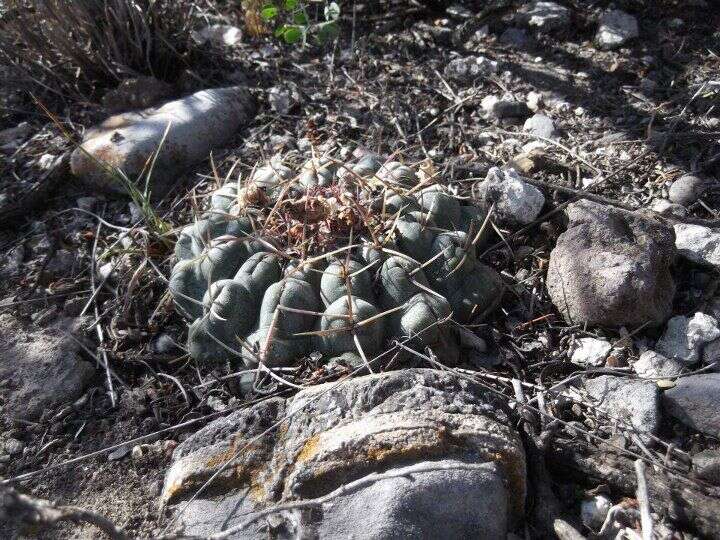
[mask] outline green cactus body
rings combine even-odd
[[[393,256],[384,261],[379,273],[382,291],[381,302],[383,309],[389,309],[403,304],[422,291],[422,286],[429,290],[430,286],[425,274],[418,263],[413,260],[398,256]]]
[[[331,262],[325,270],[322,275],[320,287],[322,300],[328,305],[349,294],[365,300],[371,303],[375,302],[371,277],[369,272],[364,271],[365,266],[363,263],[351,259],[346,264],[346,260],[338,260]],[[350,290],[348,290],[348,280],[350,285]]]
[[[279,162],[257,169],[251,180],[275,200],[269,206],[259,201],[238,201],[238,181],[230,182],[211,195],[207,215],[181,230],[175,250],[178,261],[170,274],[169,287],[178,311],[189,320],[188,350],[193,358],[204,361],[243,361],[246,366],[286,366],[315,351],[350,368],[360,368],[399,341],[405,345],[385,357],[401,366],[421,358],[409,351],[427,354],[429,349],[443,364],[456,365],[459,357],[458,336],[447,321],[450,317],[459,322],[477,321],[497,307],[505,287],[497,272],[477,260],[474,240],[487,213],[482,209],[459,201],[444,187],[434,184],[416,193],[406,193],[418,181],[414,170],[396,161],[382,165],[378,157],[368,153],[355,164],[337,167],[335,161],[321,156],[305,163],[298,174]],[[293,218],[299,221],[302,243],[291,247],[289,238],[268,235],[267,230],[290,230]],[[306,222],[301,212],[308,208],[330,209],[328,214],[311,215]],[[300,197],[323,197],[315,206],[296,205]],[[327,233],[337,234],[337,239],[327,243]],[[301,259],[308,245],[316,247]],[[352,219],[354,208],[365,208]],[[304,227],[314,227],[306,237]]]
[[[375,316],[379,313],[376,307],[362,299],[354,296],[349,297],[345,296],[329,305],[321,318],[320,329],[319,346],[321,350],[331,356],[359,350],[352,334],[356,335],[363,352],[367,358],[374,358],[381,350],[384,334],[382,324],[367,324],[361,327],[357,327],[352,331],[340,331],[340,330],[353,327],[355,323],[359,323]]]
[[[380,181],[388,186],[398,185],[402,186],[411,187],[417,183],[417,179],[415,171],[411,168],[399,162],[392,161],[382,165],[377,171],[375,175]]]
[[[315,187],[328,187],[333,181],[337,167],[331,160],[315,158],[305,163],[302,168],[298,179],[298,183],[303,191]]]
[[[417,196],[418,203],[422,211],[440,228],[450,230],[454,230],[460,226],[462,222],[461,206],[457,199],[453,197],[441,186],[434,185],[421,191]]]

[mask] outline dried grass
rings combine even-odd
[[[193,6],[191,0],[11,0],[0,22],[0,62],[10,73],[11,82],[25,89],[63,94],[82,94],[99,86],[109,86],[128,76],[149,75],[166,80],[174,79],[185,65],[184,58],[191,46],[190,29]]]

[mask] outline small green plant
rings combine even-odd
[[[261,12],[262,19],[267,23],[275,26],[275,36],[282,39],[288,44],[301,43],[305,46],[311,37],[321,44],[329,42],[336,38],[339,32],[338,20],[340,15],[340,8],[337,2],[326,2],[324,6],[322,20],[317,12],[313,21],[308,13],[308,5],[301,0],[281,0],[277,2],[269,2],[263,5]]]

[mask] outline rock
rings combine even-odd
[[[687,216],[688,211],[684,206],[672,203],[665,199],[656,198],[651,201],[650,208],[651,210],[663,216],[674,216],[683,217]]]
[[[513,226],[531,223],[538,217],[545,203],[545,199],[541,191],[534,186],[525,182],[512,168],[504,171],[496,167],[492,167],[488,172],[486,178],[479,186],[480,198],[487,210],[494,202],[494,217],[500,224]]]
[[[98,203],[99,199],[95,197],[81,197],[77,199],[76,204],[78,208],[88,211],[93,211]]]
[[[12,456],[15,455],[21,455],[26,445],[23,442],[13,438],[8,438],[5,442],[4,448],[6,453]]]
[[[118,112],[141,109],[145,109],[171,97],[175,91],[172,86],[164,82],[153,77],[145,76],[141,76],[135,78],[125,79],[115,88],[107,92],[102,98],[101,103],[111,112]]]
[[[27,331],[13,316],[0,314],[0,381],[7,381],[3,391],[5,415],[10,418],[17,418],[25,420],[36,420],[47,409],[76,400],[82,393],[93,376],[95,370],[92,365],[80,359],[79,354],[80,346],[67,335],[71,325],[71,320],[62,320],[54,326],[40,330]]]
[[[531,43],[531,40],[527,33],[524,29],[514,28],[508,28],[500,36],[499,40],[500,44],[516,47],[520,49],[524,49],[529,47]]]
[[[582,501],[581,506],[581,519],[583,524],[592,530],[599,530],[603,524],[612,504],[610,499],[603,495],[596,495],[589,499]]]
[[[600,25],[596,34],[595,39],[596,46],[601,49],[608,50],[619,48],[628,41],[639,36],[639,32],[637,20],[634,16],[628,14],[620,10],[610,10],[602,14],[600,21]]]
[[[292,532],[312,530],[318,538],[393,538],[397,537],[450,538],[476,537],[505,539],[506,533],[522,520],[525,492],[525,463],[520,439],[510,426],[499,399],[476,384],[434,370],[408,369],[307,388],[288,400],[275,397],[216,420],[177,446],[163,489],[162,501],[185,508],[184,500],[234,456],[233,466],[220,473],[212,489],[187,505],[182,517],[186,534],[203,535],[232,527],[247,518],[247,513],[277,504],[323,496],[355,481],[361,484],[331,499],[321,510],[278,514],[274,528]],[[232,538],[257,538],[266,527],[258,522]],[[287,420],[279,430],[267,429],[284,416]],[[375,472],[384,476],[374,481]]]
[[[553,302],[566,319],[573,324],[586,324],[613,327],[623,326],[636,327],[649,322],[654,325],[661,325],[670,315],[676,286],[670,269],[675,257],[674,235],[672,230],[656,221],[587,201],[580,201],[568,207],[569,222],[567,231],[561,234],[550,256],[547,278],[548,291]]]
[[[706,449],[692,456],[692,460],[695,473],[698,478],[716,486],[720,486],[720,451],[716,449]]]
[[[674,226],[676,238],[676,245],[679,255],[695,263],[720,267],[720,232],[709,228],[698,225],[680,223]]]
[[[69,276],[75,265],[77,260],[77,254],[64,249],[58,249],[48,263],[45,269],[46,271],[56,278],[63,277],[69,277]]]
[[[652,434],[656,433],[659,427],[661,418],[659,389],[654,382],[621,378],[610,375],[604,375],[585,382],[585,388],[591,397],[598,401],[598,407],[614,419],[619,419],[632,425],[637,431]]]
[[[548,31],[561,29],[567,27],[570,23],[570,10],[567,8],[554,2],[542,1],[534,1],[518,9],[517,18],[521,23],[532,27],[536,27],[541,30]]]
[[[698,200],[705,190],[707,186],[706,182],[702,179],[694,175],[689,174],[682,176],[673,182],[669,190],[668,195],[669,200],[674,203],[685,206],[689,206]]]
[[[112,117],[86,133],[82,146],[74,151],[71,158],[72,173],[95,188],[116,193],[126,193],[115,176],[108,171],[108,166],[119,168],[131,179],[137,179],[148,161],[160,148],[152,175],[151,190],[156,195],[166,190],[177,175],[191,165],[208,157],[212,149],[223,144],[248,122],[254,112],[254,100],[245,89],[238,87],[229,87],[198,92],[182,99],[170,102],[157,109],[149,109],[139,113],[126,113]]]
[[[0,131],[0,151],[7,154],[11,154],[16,151],[25,139],[29,137],[33,130],[32,126],[28,122],[23,122],[12,128],[8,128]]]
[[[682,373],[684,365],[674,360],[668,358],[654,351],[645,351],[632,366],[635,372],[642,378],[650,378],[654,379],[665,378],[675,378]]]
[[[513,118],[523,118],[530,115],[530,110],[526,103],[509,100],[502,100],[495,96],[490,95],[482,99],[481,106],[488,115],[498,119]]]
[[[542,114],[536,114],[526,120],[523,127],[524,130],[537,136],[549,139],[555,135],[555,127],[552,119]]]
[[[600,367],[605,365],[605,362],[612,348],[611,343],[606,340],[589,337],[587,338],[581,338],[576,341],[577,349],[576,347],[571,356],[571,362],[582,366],[593,367]]]
[[[678,379],[675,386],[665,391],[663,395],[663,405],[667,413],[684,424],[696,430],[716,438],[720,436],[720,373],[704,373]]]
[[[530,91],[526,98],[526,103],[528,107],[531,111],[537,112],[541,108],[543,104],[544,98],[542,94],[538,92]]]
[[[208,25],[195,33],[193,37],[201,44],[208,43],[217,46],[232,46],[238,44],[242,39],[242,30],[236,26],[223,24]]]
[[[292,105],[291,97],[291,93],[288,89],[278,86],[274,86],[268,92],[268,100],[273,111],[279,114],[283,115],[288,113]]]
[[[470,56],[451,60],[445,68],[444,72],[447,77],[454,80],[461,81],[480,76],[485,76],[497,73],[498,69],[498,63],[483,56]]]
[[[698,312],[691,318],[683,316],[675,316],[669,320],[665,331],[656,346],[658,352],[668,358],[676,360],[686,365],[692,365],[698,362],[704,345],[720,338],[720,330],[716,319],[703,313]]]
[[[718,339],[706,344],[703,348],[702,355],[703,363],[706,365],[713,365],[713,371],[720,371],[720,339]]]

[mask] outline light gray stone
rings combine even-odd
[[[698,312],[694,314],[692,318],[681,316],[672,317],[668,322],[666,329],[656,346],[656,350],[665,357],[679,361],[686,365],[692,365],[698,362],[704,345],[720,338],[720,331],[717,320],[706,314]]]
[[[599,367],[604,365],[608,355],[612,349],[611,343],[606,340],[589,337],[585,338],[581,338],[576,341],[576,347],[571,356],[571,361],[576,364],[589,367]]]
[[[554,2],[542,1],[534,1],[520,8],[517,16],[518,20],[526,25],[546,31],[561,29],[567,27],[570,23],[570,10],[563,6]]]
[[[679,255],[695,263],[710,265],[720,267],[720,232],[716,230],[698,225],[681,223],[674,226],[676,238],[676,245]]]
[[[447,77],[454,80],[471,82],[473,78],[480,76],[485,76],[494,74],[498,72],[498,63],[483,56],[470,56],[451,60],[445,68],[444,72]]]
[[[498,119],[513,118],[524,118],[530,115],[530,110],[526,103],[507,99],[501,99],[493,95],[488,95],[481,102],[481,106],[488,116]]]
[[[651,210],[663,216],[674,216],[683,217],[687,216],[688,211],[683,205],[675,204],[665,199],[657,198],[652,200],[650,207]]]
[[[552,119],[545,115],[538,113],[527,119],[524,124],[523,128],[525,131],[544,138],[552,138],[556,133],[555,127]]]
[[[663,395],[663,405],[666,411],[672,416],[689,427],[713,437],[720,437],[720,373],[703,373],[679,379],[674,387],[665,391]]]
[[[534,186],[524,181],[514,169],[502,170],[493,166],[488,172],[486,178],[479,186],[479,193],[486,210],[494,203],[494,218],[501,224],[511,226],[524,225],[532,222],[539,216],[545,203],[545,199],[541,191]]]
[[[595,41],[598,48],[607,50],[619,48],[631,39],[635,38],[639,36],[639,30],[637,20],[634,16],[628,14],[620,10],[611,10],[606,12],[601,16],[598,30],[595,37]]]
[[[623,420],[632,425],[637,431],[652,434],[656,433],[659,428],[661,418],[659,389],[655,382],[627,379],[610,375],[604,375],[585,382],[585,388],[591,397],[596,400],[599,408],[608,414],[611,418]]]
[[[670,316],[675,289],[671,268],[675,258],[674,235],[672,229],[652,220],[587,201],[580,201],[568,207],[569,222],[567,231],[561,234],[550,256],[547,280],[548,291],[552,300],[568,322],[613,327],[623,326],[636,327],[649,322],[655,325],[661,324]]]
[[[122,170],[131,181],[135,181],[145,169],[148,162],[156,152],[157,157],[152,176],[151,191],[156,195],[166,190],[177,175],[191,165],[208,157],[212,149],[225,143],[254,115],[255,101],[246,89],[239,87],[228,87],[201,91],[179,100],[169,102],[162,106],[135,113],[126,113],[114,116],[87,132],[81,146],[72,153],[71,166],[73,174],[95,188],[116,193],[126,193],[122,184],[111,170],[115,168]]]
[[[675,378],[682,373],[684,365],[672,359],[670,359],[654,351],[645,351],[632,366],[637,375],[642,378],[654,379],[665,378]]]
[[[182,507],[195,490],[234,456],[233,466],[220,473],[212,490],[189,504],[182,517],[186,533],[205,535],[235,526],[246,519],[248,513],[277,504],[323,496],[356,481],[355,488],[339,494],[321,508],[273,515],[271,523],[282,539],[303,532],[321,538],[458,538],[477,537],[502,539],[522,519],[525,494],[525,462],[521,442],[511,426],[501,401],[478,385],[446,373],[423,369],[409,369],[312,387],[289,399],[273,398],[213,422],[178,446],[163,489],[162,501]],[[256,538],[267,535],[268,520],[261,520],[231,538]],[[267,429],[284,416],[286,421],[278,430]],[[384,475],[375,482],[373,473]]]
[[[698,200],[705,190],[707,185],[704,180],[697,176],[689,174],[682,176],[674,181],[671,186],[668,193],[668,197],[671,202],[685,206],[688,206]]]
[[[3,389],[4,413],[8,419],[36,420],[46,408],[51,408],[76,400],[82,393],[93,376],[95,369],[91,364],[80,359],[79,354],[79,345],[67,335],[71,329],[71,321],[63,320],[50,328],[27,330],[20,322],[10,315],[0,315],[0,381],[6,381]]]
[[[216,46],[232,46],[238,44],[242,39],[242,30],[236,26],[223,24],[215,24],[204,27],[194,34],[194,38],[201,44],[209,42]]]

